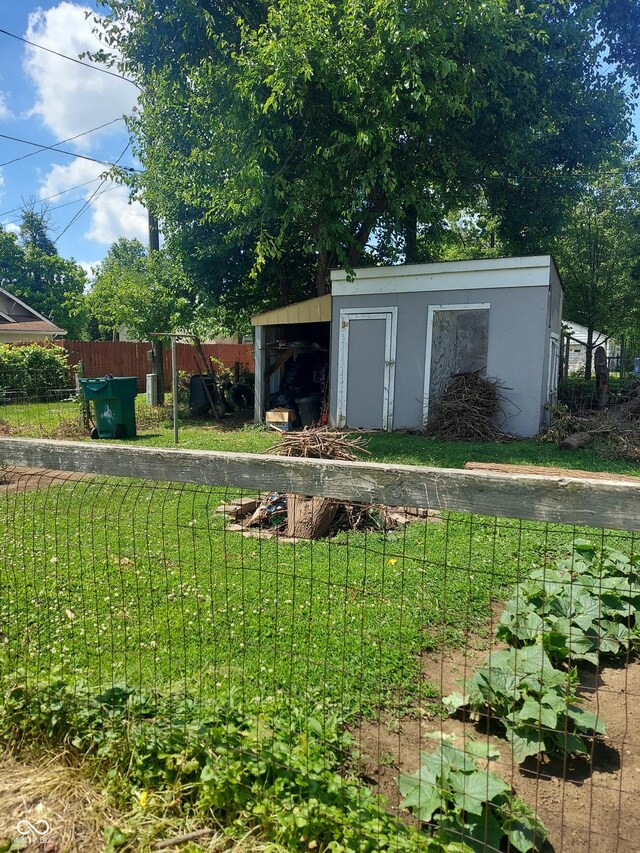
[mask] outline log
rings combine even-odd
[[[591,435],[587,432],[579,432],[569,436],[559,443],[559,449],[564,450],[574,450],[586,447],[591,443]]]
[[[292,538],[313,540],[321,538],[328,533],[337,511],[338,503],[330,498],[312,497],[310,498],[295,494],[287,494],[287,537]]]

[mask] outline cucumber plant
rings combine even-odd
[[[637,560],[614,550],[600,550],[589,541],[577,539],[571,558],[556,561],[553,567],[533,571],[528,579],[518,587],[516,596],[505,605],[496,633],[497,638],[515,646],[541,643],[554,662],[582,660],[598,665],[600,655],[625,656],[640,637],[637,616],[640,605],[640,575],[637,569]]]
[[[506,837],[511,849],[523,852],[540,849],[547,835],[545,827],[528,805],[512,794],[511,787],[486,765],[500,756],[487,742],[467,741],[463,750],[453,746],[452,737],[436,735],[441,741],[437,749],[430,753],[423,753],[421,768],[413,775],[403,774],[398,781],[404,799],[401,804],[433,830],[433,839],[446,844],[458,842],[473,851],[499,850]],[[477,759],[483,759],[485,766],[478,766]]]
[[[454,693],[442,700],[449,713],[454,713],[461,708],[469,706],[473,720],[483,716],[498,720],[504,727],[516,762],[522,763],[527,757],[544,753],[559,757],[569,754],[588,754],[588,745],[585,738],[605,733],[604,723],[597,716],[581,707],[576,692],[578,684],[576,669],[566,671],[555,668],[541,644],[492,652],[475,674],[464,682],[465,694]]]

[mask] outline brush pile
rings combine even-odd
[[[616,407],[598,412],[585,410],[574,414],[563,405],[551,409],[551,424],[538,437],[541,441],[557,443],[562,449],[575,449],[591,445],[597,453],[605,458],[636,462],[640,461],[640,418],[627,412],[620,418]],[[585,437],[589,440],[571,444],[571,440],[579,437]]]
[[[584,407],[574,412],[567,405],[560,405],[550,410],[551,420],[550,426],[539,436],[544,441],[557,441],[559,449],[574,450],[593,445],[595,451],[606,458],[636,462],[640,461],[640,377],[634,376],[626,387],[621,387],[614,402],[609,401],[608,396],[594,401],[597,405],[596,409]],[[596,375],[596,379],[608,387],[608,375],[605,358],[604,377]]]
[[[448,440],[487,441],[507,441],[510,437],[501,431],[498,425],[499,420],[504,417],[499,382],[494,379],[481,375],[480,371],[457,373],[451,376],[442,395],[438,398],[430,401],[429,419],[425,427],[426,434],[438,438]]]
[[[371,455],[366,448],[367,440],[361,436],[350,438],[347,433],[332,432],[326,427],[314,429],[306,428],[300,432],[290,433],[283,433],[280,439],[268,452],[272,454],[293,457],[354,461],[359,458],[358,454]]]

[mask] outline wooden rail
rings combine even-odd
[[[223,452],[161,449],[109,444],[10,438],[1,438],[0,443],[0,466],[15,465],[121,477],[274,491],[335,498],[355,502],[410,506],[484,515],[633,531],[640,531],[640,477],[637,483],[597,479],[576,479],[559,475],[518,474],[356,462],[342,462]]]

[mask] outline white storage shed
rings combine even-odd
[[[418,429],[428,420],[430,403],[442,392],[451,374],[477,369],[500,380],[506,400],[504,430],[524,436],[536,434],[546,421],[546,405],[556,403],[562,300],[561,282],[551,256],[539,256],[357,269],[351,279],[342,269],[332,272],[332,295],[258,315],[252,321],[256,329],[256,420],[264,419],[264,411],[272,406],[299,356],[310,359],[314,380],[321,380],[323,352],[327,363],[326,380],[315,388],[323,397],[330,424],[341,428]]]

